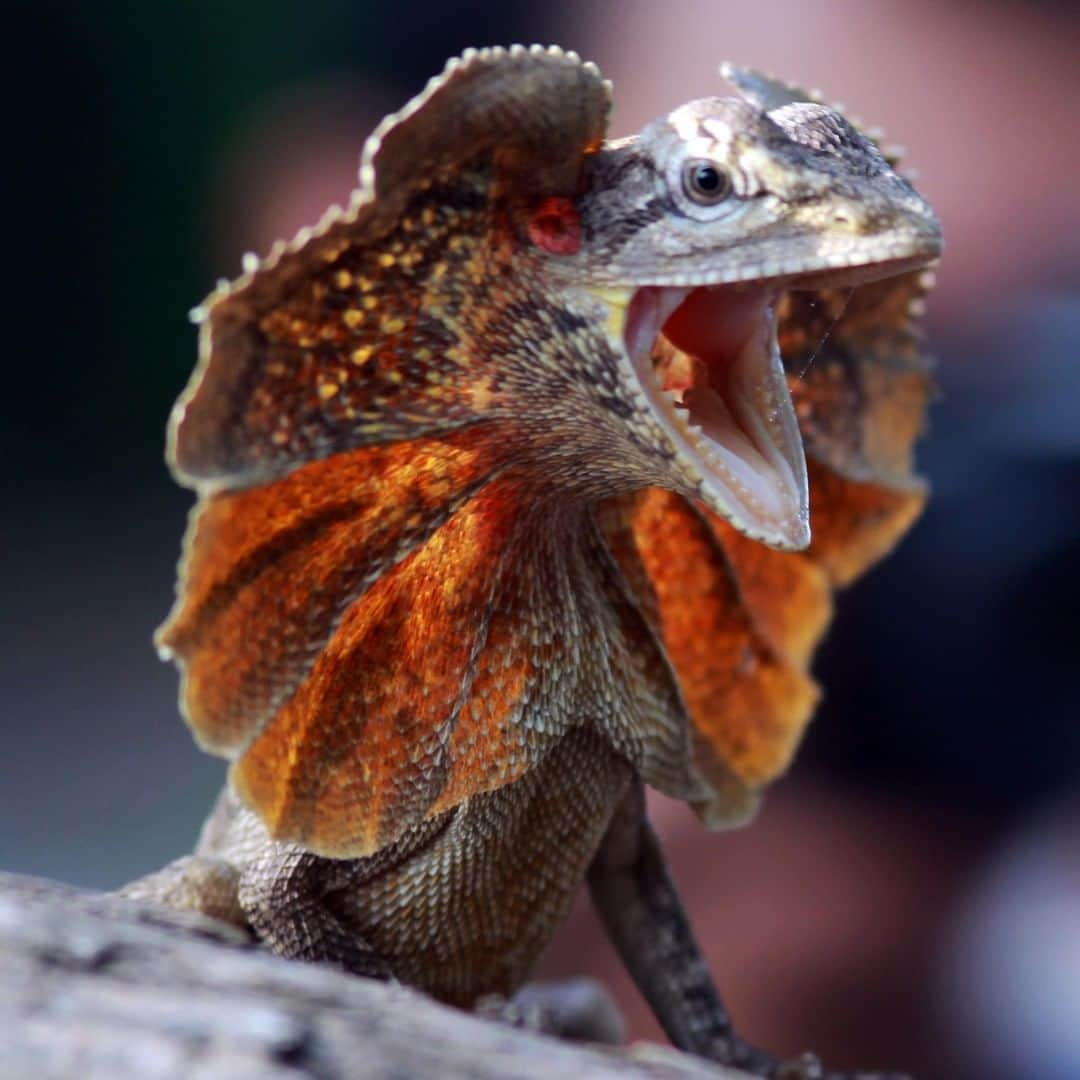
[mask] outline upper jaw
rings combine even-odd
[[[841,232],[823,234],[809,230],[769,231],[756,239],[747,239],[732,247],[708,253],[692,253],[643,272],[640,263],[623,267],[617,262],[599,270],[598,277],[621,285],[694,286],[738,284],[769,285],[778,291],[791,288],[812,289],[853,286],[888,277],[927,265],[942,254],[942,238],[937,221],[932,214],[912,221],[909,227],[870,237]]]

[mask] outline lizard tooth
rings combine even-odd
[[[253,252],[249,252],[243,253],[241,261],[242,269],[245,274],[253,274],[258,270],[260,263],[259,257]]]

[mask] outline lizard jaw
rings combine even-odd
[[[683,461],[697,477],[703,501],[747,536],[782,549],[804,549],[810,541],[808,485],[804,450],[778,346],[776,312],[777,290],[762,286],[648,287],[637,288],[630,302],[624,329],[624,342],[648,402]]]

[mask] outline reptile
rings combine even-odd
[[[816,1058],[782,1064],[737,1037],[706,969],[643,809],[646,785],[689,803],[710,829],[742,824],[789,761],[819,695],[807,666],[830,615],[832,593],[890,550],[926,499],[911,456],[932,386],[917,324],[942,235],[932,210],[872,137],[814,95],[754,72],[724,67],[739,96],[688,102],[629,139],[604,141],[612,91],[595,66],[555,47],[468,50],[367,140],[352,200],[216,289],[197,310],[201,358],[169,421],[168,459],[176,479],[196,492],[173,609],[156,642],[181,671],[181,709],[201,748],[230,760],[229,781],[192,854],[124,890],[242,923],[277,954],[405,982],[459,1007],[520,987],[583,881],[631,974],[676,1047],[765,1076],[820,1076]]]

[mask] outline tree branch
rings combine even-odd
[[[528,1080],[564,1076],[593,1080],[666,1077],[675,1080],[736,1080],[744,1076],[667,1048],[643,1045],[616,1049],[572,1044],[448,1008],[402,986],[355,977],[330,968],[287,961],[267,953],[234,927],[193,915],[80,890],[47,881],[0,872],[0,1080],[12,1077],[165,1080],[205,1077],[276,1078],[459,1077]]]

